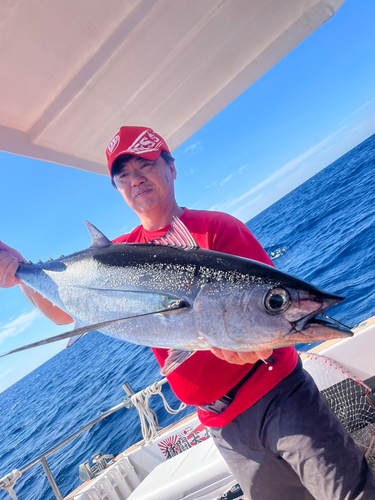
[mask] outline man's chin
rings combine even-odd
[[[145,214],[154,212],[154,210],[161,206],[154,200],[150,199],[146,199],[146,196],[144,199],[140,198],[141,199],[136,199],[131,206],[131,207],[138,215],[141,214]]]

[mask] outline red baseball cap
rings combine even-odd
[[[113,177],[112,172],[113,165],[116,159],[123,155],[129,154],[141,157],[148,160],[153,161],[157,160],[160,156],[163,150],[171,154],[171,153],[164,139],[150,128],[137,126],[123,126],[109,144],[106,151],[108,162],[108,166],[111,177]]]

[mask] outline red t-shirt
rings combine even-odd
[[[248,372],[252,368],[253,364],[239,365],[229,363],[218,358],[209,351],[198,351],[167,377],[177,397],[187,404],[192,405],[203,406],[218,400],[237,384]],[[273,266],[273,264],[264,249],[249,230],[245,224],[227,214],[216,212],[185,210],[180,218],[199,244],[203,248],[253,259]],[[198,409],[199,418],[203,424],[213,427],[221,427],[228,424],[238,415],[254,404],[294,370],[299,356],[293,346],[274,350],[275,363],[270,371],[268,365],[261,366],[239,390],[233,403],[224,411],[220,415]],[[143,226],[139,226],[130,233],[115,239],[114,243],[144,243],[165,235],[171,226],[155,231],[144,230]],[[168,354],[168,349],[153,348],[154,354],[162,367]]]

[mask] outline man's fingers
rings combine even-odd
[[[25,260],[19,252],[5,244],[4,242],[0,241],[0,287],[4,288],[8,288],[17,285],[22,281],[15,277],[16,272],[19,266],[20,261],[24,261]]]
[[[259,359],[266,359],[272,355],[273,351],[272,349],[262,351],[258,351],[240,352],[215,348],[211,350],[217,357],[230,363],[243,365],[248,363],[252,364],[256,363]]]
[[[13,256],[5,252],[0,251],[0,287],[7,288],[14,286],[19,283],[21,283],[19,279],[15,277],[16,272],[19,266],[19,261]]]
[[[213,348],[211,351],[213,354],[219,358],[224,360],[225,359],[223,354],[221,350],[217,348]]]
[[[12,251],[14,251],[14,249],[10,247],[0,240],[0,251],[4,251],[8,253],[12,254]]]
[[[224,357],[228,362],[236,364],[246,364],[247,362],[248,361],[243,361],[239,355],[239,353],[235,351],[226,350],[222,350]]]
[[[241,359],[238,352],[229,350],[219,349],[216,348],[212,350],[213,354],[214,354],[221,359],[233,364],[238,364],[242,365],[250,362],[245,360]]]
[[[254,363],[258,361],[259,359],[263,359],[264,360],[268,358],[272,355],[273,351],[272,349],[268,349],[268,350],[261,351],[247,352],[238,352],[239,357],[243,360],[248,363]]]
[[[21,254],[15,249],[5,244],[4,242],[0,241],[0,254],[2,254],[4,252],[11,255],[20,261],[25,261],[25,260]]]

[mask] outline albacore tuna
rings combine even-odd
[[[76,338],[95,328],[108,335],[138,344],[172,349],[163,373],[169,373],[197,350],[208,350],[214,347],[238,351],[254,351],[334,338],[351,336],[351,330],[315,317],[331,306],[342,301],[342,297],[325,292],[310,284],[267,265],[247,259],[199,248],[195,240],[179,219],[174,218],[171,231],[163,238],[148,244],[113,244],[91,224],[87,223],[94,242],[88,249],[59,259],[36,264],[21,263],[16,276],[75,318],[77,329],[55,337],[50,341],[68,337]]]

